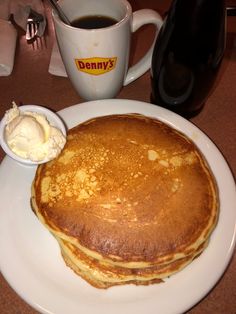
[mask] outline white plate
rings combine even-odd
[[[1,184],[0,195],[1,204],[0,215],[0,267],[5,278],[20,296],[33,307],[43,313],[63,314],[67,313],[72,314],[84,313],[89,314],[114,314],[179,313],[183,313],[204,297],[216,283],[222,275],[228,264],[234,249],[236,236],[236,194],[234,180],[227,164],[219,151],[209,138],[190,122],[173,113],[161,108],[142,102],[115,99],[89,102],[64,109],[59,113],[69,128],[92,117],[118,113],[139,113],[158,118],[186,134],[194,141],[204,154],[214,173],[219,187],[221,208],[218,225],[213,233],[209,246],[200,257],[195,260],[185,269],[169,278],[165,283],[147,286],[135,286],[131,285],[115,287],[105,290],[100,290],[92,287],[66,267],[61,257],[58,246],[56,241],[34,215],[30,207],[30,186],[35,173],[35,168],[25,167],[16,163],[8,157],[4,158],[0,168],[0,180]]]

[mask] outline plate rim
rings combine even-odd
[[[83,110],[82,106],[83,107],[105,105],[103,104],[111,103],[117,106],[121,103],[125,104],[125,103],[136,107],[136,105],[150,107],[148,108],[153,108],[154,111],[162,113],[162,117],[155,117],[167,123],[168,123],[169,118],[172,122],[171,127],[173,124],[173,120],[177,121],[177,126],[173,126],[178,129],[178,131],[181,124],[187,125],[191,125],[191,129],[195,131],[207,141],[210,143],[210,146],[214,147],[221,160],[223,160],[225,169],[227,169],[229,178],[231,181],[231,185],[234,184],[234,179],[230,168],[222,153],[211,139],[199,128],[191,122],[166,109],[141,101],[132,100],[126,99],[107,99],[105,100],[101,100],[85,102],[73,105],[74,106],[67,107],[57,112],[58,115],[64,120],[67,115],[71,115],[71,112],[80,108],[79,110]],[[224,265],[222,265],[222,271],[216,276],[211,284],[210,290],[209,287],[195,298],[194,303],[188,304],[182,307],[184,312],[189,309],[196,304],[216,285],[219,280],[224,274],[228,266],[233,255],[236,242],[236,222],[235,227],[232,231],[232,238],[229,247],[228,253],[224,261]],[[43,313],[53,313],[41,308],[39,304],[32,304],[29,299],[26,298],[25,295],[21,295],[20,291],[13,285],[9,281],[7,277],[2,273],[5,278],[14,290],[28,303],[34,308],[41,311],[43,310]],[[2,169],[2,165],[8,162],[8,157],[6,156],[3,160],[0,166],[0,176]],[[0,268],[2,264],[2,259],[0,256]],[[234,194],[236,193],[236,189],[234,189],[234,193],[232,192]],[[68,123],[66,120],[65,122],[67,125]],[[99,114],[94,116],[100,116]],[[185,134],[187,133],[181,131]]]

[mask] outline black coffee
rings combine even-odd
[[[87,29],[95,29],[108,27],[113,25],[117,23],[117,22],[118,21],[111,17],[99,15],[96,15],[92,16],[87,16],[81,17],[71,22],[72,27]]]

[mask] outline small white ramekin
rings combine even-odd
[[[36,112],[41,114],[45,116],[51,125],[60,129],[62,133],[66,136],[66,128],[63,122],[59,116],[57,114],[50,110],[42,106],[34,105],[24,105],[18,107],[21,112],[29,111],[32,112]],[[23,158],[15,154],[9,147],[5,139],[4,132],[6,124],[6,116],[4,116],[0,123],[0,143],[2,148],[9,157],[22,164],[27,165],[38,165],[47,162],[48,160],[46,159],[38,162],[32,161],[28,159]]]

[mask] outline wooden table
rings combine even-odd
[[[46,12],[48,20],[48,27],[43,41],[38,47],[26,43],[23,31],[18,28],[18,39],[13,73],[8,77],[0,77],[0,118],[2,118],[6,110],[10,108],[13,100],[18,103],[44,105],[54,110],[58,110],[79,103],[84,102],[75,91],[67,78],[54,76],[48,73],[48,69],[52,47],[55,35],[51,19],[51,10],[45,1]],[[236,135],[236,17],[228,17],[227,22],[227,46],[217,85],[209,97],[203,111],[197,116],[192,118],[192,122],[208,135],[221,151],[228,163],[234,175],[236,175],[236,155],[235,151]],[[193,307],[188,313],[195,314],[236,314],[236,255],[235,253],[226,271],[218,283],[206,297],[198,304]],[[12,289],[0,274],[0,314],[33,314],[37,312],[24,302]],[[117,97],[123,99],[131,99],[150,102],[150,75],[147,73],[121,91]],[[136,61],[144,52],[151,41],[152,27],[147,27],[134,36],[134,48],[131,54],[132,62]],[[142,8],[152,8],[163,14],[168,9],[170,1],[160,0],[147,0],[145,1],[130,1],[134,10]],[[4,153],[0,149],[0,160],[4,159]],[[236,1],[229,1],[229,5],[236,5]]]

